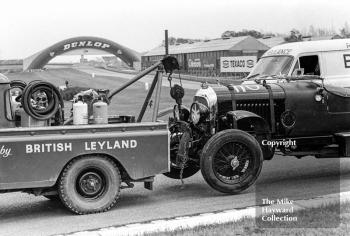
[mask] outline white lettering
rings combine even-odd
[[[88,142],[85,142],[85,149],[86,151],[90,151],[91,150],[88,145]]]
[[[132,148],[136,148],[137,146],[137,141],[135,140],[130,140],[131,145],[129,146]]]
[[[27,144],[26,147],[26,153],[32,153],[33,151],[32,145]]]
[[[122,140],[122,148],[129,148],[129,140]]]
[[[235,92],[239,93],[240,91],[238,87],[237,86],[233,86],[235,91]]]
[[[91,146],[90,144],[91,150],[96,150],[96,142],[91,142]]]
[[[84,143],[85,149],[86,151],[105,150],[124,149],[133,149],[137,147],[137,145],[138,145],[136,140],[116,140],[114,141],[97,141],[86,142]]]
[[[72,151],[72,143],[65,143],[65,151]]]
[[[108,44],[103,44],[101,48],[109,48],[111,46]]]
[[[72,143],[44,143],[40,144],[26,144],[25,147],[26,153],[35,153],[54,152],[70,152],[73,150],[73,146]],[[85,145],[87,144],[86,142]]]
[[[249,90],[259,90],[260,88],[260,86],[258,85],[245,85],[245,87]]]
[[[118,141],[115,141],[114,148],[114,149],[118,148],[119,150],[121,148]]]
[[[47,143],[46,146],[48,152],[51,152],[51,148],[52,144],[51,143]]]
[[[111,146],[109,141],[107,141],[107,149],[113,149],[113,147]]]
[[[243,92],[246,92],[246,90],[244,86],[240,85],[240,89],[241,88]]]
[[[95,42],[94,45],[94,47],[101,47],[102,45],[102,43],[100,42]]]
[[[98,144],[101,150],[102,149],[103,149],[106,142],[107,141],[102,141],[104,142],[98,142]]]
[[[34,149],[33,147],[34,151],[35,152],[41,153],[40,152],[40,144],[34,144]]]
[[[80,41],[78,46],[80,47],[84,47],[86,43],[86,41]]]
[[[3,145],[2,144],[0,151],[0,157],[6,158],[7,157],[11,155],[12,155],[11,152],[11,148],[7,148]]]
[[[262,140],[261,144],[265,146],[277,147],[282,146],[287,147],[287,148],[291,146],[296,146],[296,140],[290,140],[292,139],[287,140],[283,139],[284,140]]]
[[[64,51],[69,49],[70,48],[70,44],[66,44],[66,46],[65,44],[63,49]]]
[[[62,152],[64,150],[63,145],[62,143],[58,143],[57,146],[57,150],[58,152]]]
[[[70,50],[68,49],[79,47],[95,47],[104,49],[106,48],[110,48],[110,45],[106,43],[99,42],[85,41],[76,41],[78,42],[74,42],[67,44],[66,43],[63,47],[63,51]]]

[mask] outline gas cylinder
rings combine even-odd
[[[87,103],[84,103],[81,97],[79,97],[77,102],[73,104],[73,124],[76,125],[84,125],[88,124],[88,107]]]
[[[93,119],[95,124],[108,124],[108,104],[100,99],[98,101],[93,104]]]
[[[18,111],[19,115],[20,113],[21,121],[21,127],[42,127],[47,126],[48,122],[47,120],[41,121],[43,120],[38,120],[34,118],[27,114],[23,108],[19,108]]]

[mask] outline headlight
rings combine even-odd
[[[204,121],[208,116],[209,114],[209,110],[205,105],[196,102],[192,104],[190,114],[191,120],[195,125],[199,123],[200,121]]]
[[[199,104],[195,103],[191,106],[191,109],[190,116],[193,123],[193,124],[197,124],[199,122],[200,118],[200,113]]]

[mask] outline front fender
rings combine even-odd
[[[273,157],[274,153],[274,148],[267,146],[262,145],[262,141],[266,139],[269,140],[271,139],[271,130],[269,124],[260,116],[254,113],[244,110],[236,110],[232,111],[226,113],[227,118],[226,118],[228,122],[231,122],[232,128],[237,129],[243,130],[250,133],[254,133],[255,137],[259,143],[262,150],[263,154],[265,160],[269,160]]]
[[[230,111],[226,113],[226,118],[228,123],[235,129],[240,129],[246,131],[253,131],[257,133],[271,133],[269,125],[264,118],[254,113],[244,110],[236,110],[234,111]]]

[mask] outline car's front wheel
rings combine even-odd
[[[240,130],[228,129],[220,132],[212,136],[205,145],[202,152],[201,161],[201,171],[206,182],[213,188],[221,192],[233,194],[245,190],[255,182],[261,171],[263,160],[263,154],[258,142],[254,137],[246,132]]]

